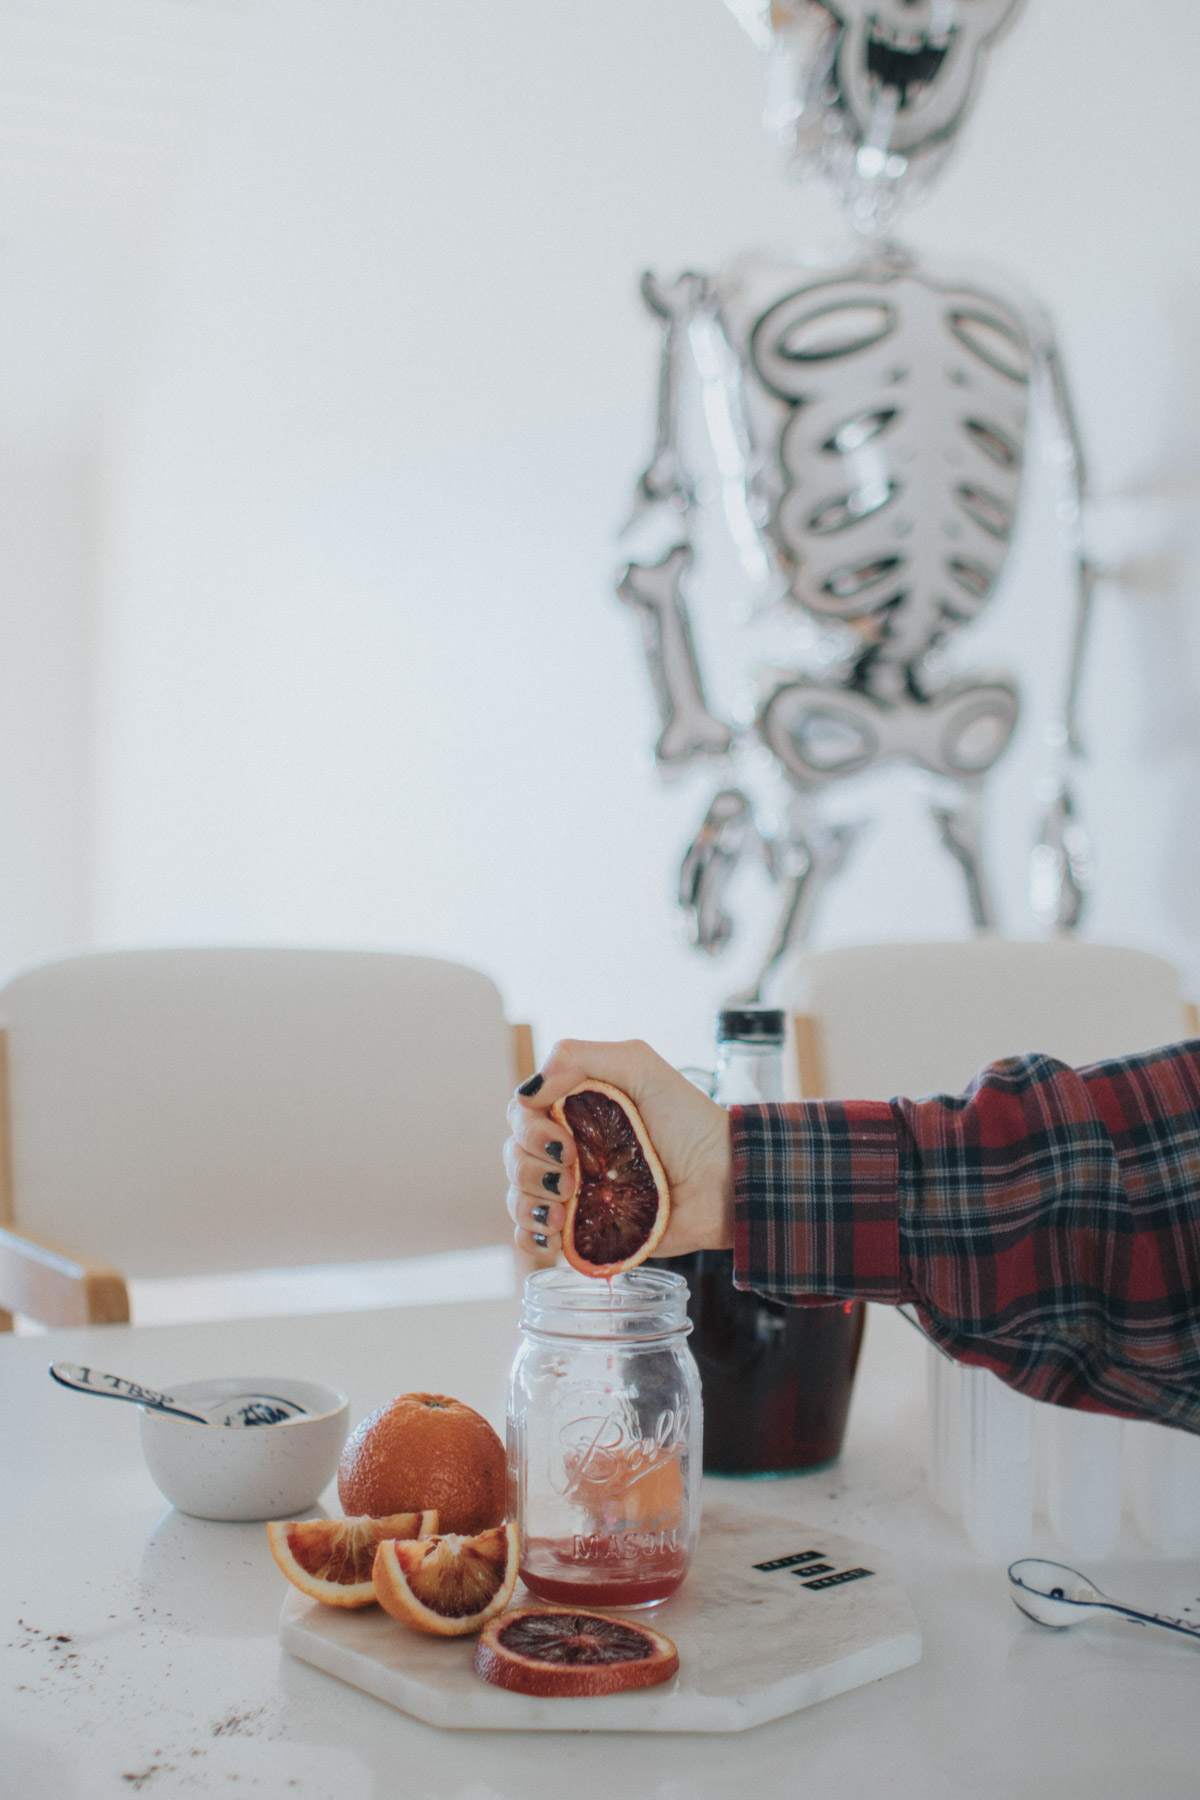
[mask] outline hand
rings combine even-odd
[[[512,1135],[505,1145],[505,1164],[509,1179],[508,1210],[514,1221],[516,1245],[529,1253],[557,1254],[567,1211],[563,1202],[574,1195],[579,1162],[571,1135],[549,1115],[551,1105],[590,1077],[606,1081],[626,1093],[638,1108],[667,1176],[673,1202],[669,1224],[655,1254],[669,1258],[702,1249],[724,1249],[733,1245],[733,1181],[729,1122],[726,1112],[642,1042],[600,1043],[564,1040],[555,1045],[540,1071],[540,1085],[530,1094],[535,1075],[514,1098],[507,1112]]]

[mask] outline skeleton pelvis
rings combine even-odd
[[[935,774],[960,779],[983,775],[998,760],[1010,741],[1020,708],[1016,689],[1006,681],[952,683],[927,700],[908,697],[888,704],[864,694],[803,679],[777,686],[760,710],[756,728],[795,785],[809,789],[864,772],[889,757],[908,759]]]

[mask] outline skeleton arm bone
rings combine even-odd
[[[666,501],[685,513],[695,502],[695,485],[680,456],[679,401],[683,351],[690,326],[699,309],[706,285],[703,277],[687,271],[670,284],[661,283],[650,270],[642,275],[640,290],[646,306],[664,325],[659,367],[656,436],[652,460],[637,481],[637,512]]]
[[[1050,727],[1049,738],[1054,757],[1054,770],[1047,778],[1047,797],[1032,860],[1032,895],[1035,911],[1062,931],[1072,930],[1080,923],[1090,882],[1090,852],[1086,834],[1077,817],[1071,781],[1072,770],[1085,753],[1078,724],[1078,704],[1098,571],[1088,556],[1083,539],[1083,510],[1087,489],[1087,467],[1078,425],[1058,348],[1048,323],[1042,321],[1042,338],[1037,347],[1039,365],[1049,396],[1058,436],[1057,459],[1066,492],[1060,512],[1068,526],[1075,567],[1075,606],[1061,715]]]
[[[690,327],[705,299],[707,285],[701,276],[689,273],[666,285],[647,272],[642,281],[643,299],[664,327],[659,376],[656,440],[652,460],[639,479],[634,519],[639,524],[638,539],[655,544],[649,555],[632,559],[620,573],[617,595],[639,612],[646,656],[663,727],[655,751],[656,761],[663,770],[680,770],[699,757],[725,755],[734,741],[731,727],[710,713],[703,692],[683,585],[694,556],[686,521],[695,498],[695,486],[685,467],[680,448],[680,390]]]
[[[683,579],[692,562],[691,546],[682,542],[675,545],[661,562],[650,566],[634,563],[624,569],[617,591],[620,598],[637,609],[641,617],[644,643],[663,727],[655,752],[657,762],[667,768],[680,768],[700,756],[725,754],[733,743],[732,729],[708,711],[701,684],[682,586]]]
[[[1067,748],[1075,757],[1084,754],[1078,728],[1077,708],[1087,638],[1098,571],[1088,557],[1083,544],[1082,517],[1088,486],[1088,473],[1082,442],[1060,355],[1053,337],[1048,335],[1040,348],[1059,432],[1059,454],[1069,486],[1071,523],[1076,565],[1076,605],[1063,712]]]

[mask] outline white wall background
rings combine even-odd
[[[88,665],[92,624],[89,599],[95,581],[91,472],[85,461],[43,450],[41,454],[0,456],[0,613],[0,855],[0,969],[85,940],[90,926],[88,882],[90,712]]]
[[[728,963],[709,964],[677,940],[673,902],[676,863],[708,796],[704,776],[664,791],[648,761],[656,726],[632,617],[610,596],[615,534],[650,442],[656,336],[635,295],[641,268],[708,267],[756,245],[788,253],[832,236],[838,217],[822,192],[789,187],[762,132],[759,59],[718,0],[505,0],[430,7],[384,0],[262,0],[241,36],[216,108],[193,145],[133,294],[120,370],[98,430],[100,576],[93,602],[60,568],[52,618],[78,612],[81,636],[61,627],[57,692],[84,666],[90,698],[58,788],[76,797],[36,929],[14,888],[8,960],[79,942],[314,942],[416,949],[459,957],[489,971],[539,1036],[646,1034],[676,1061],[704,1057],[714,1007],[754,964],[761,912]],[[932,256],[999,263],[1044,298],[1060,328],[1099,494],[1152,494],[1103,508],[1096,527],[1106,553],[1144,563],[1136,586],[1102,592],[1084,710],[1092,754],[1082,798],[1096,840],[1098,884],[1087,935],[1165,951],[1200,990],[1200,615],[1194,498],[1200,491],[1199,10],[1193,0],[1157,0],[1151,18],[1121,0],[1034,0],[998,52],[957,158],[908,231]],[[995,784],[992,839],[1008,931],[1033,932],[1023,894],[1043,717],[1064,652],[1068,590],[1049,497],[1042,495],[971,658],[1014,666],[1031,691],[1028,725]],[[960,935],[967,927],[960,890],[899,771],[887,821],[866,843],[822,920],[821,941]],[[36,579],[52,585],[65,551],[57,544]],[[85,515],[66,492],[70,543]]]

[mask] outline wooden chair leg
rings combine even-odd
[[[815,1017],[803,1014],[793,1014],[792,1021],[796,1063],[801,1099],[813,1099],[826,1097],[826,1082],[819,1022]]]
[[[537,1066],[531,1025],[521,1023],[517,1023],[510,1026],[512,1046],[512,1058],[515,1075],[514,1085],[519,1085],[528,1079],[535,1071]]]

